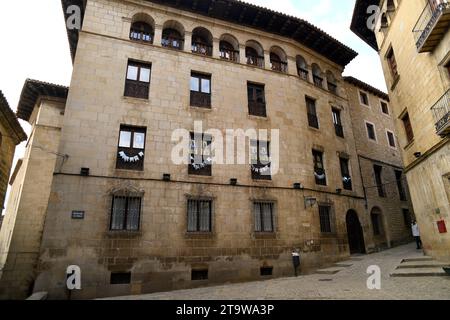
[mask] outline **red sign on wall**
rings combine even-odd
[[[448,232],[447,231],[446,224],[444,220],[440,221],[437,222],[439,233],[443,234]]]

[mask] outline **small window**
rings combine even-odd
[[[364,92],[360,92],[360,100],[361,104],[366,105],[364,106],[369,106],[369,99],[368,95]]]
[[[326,172],[324,166],[323,156],[323,152],[315,150],[312,151],[314,163],[314,173],[316,184],[325,186],[327,185]]]
[[[382,225],[381,219],[381,215],[376,213],[371,213],[371,218],[373,229],[374,235],[377,236],[382,235],[383,230]]]
[[[131,282],[131,272],[126,272],[128,273],[111,273],[110,282],[110,284],[114,285],[123,284],[130,284]]]
[[[142,171],[144,167],[145,146],[146,138],[146,128],[142,128],[126,126],[121,126],[120,130],[118,146],[118,152],[116,164],[117,169]]]
[[[129,61],[127,69],[126,81],[125,88],[125,96],[139,98],[144,99],[148,99],[149,95],[150,80],[151,72],[151,65],[130,61]]]
[[[396,147],[395,137],[393,133],[389,131],[387,131],[387,135],[389,146],[393,148],[397,148]]]
[[[344,138],[344,132],[342,124],[341,115],[341,111],[335,108],[333,108],[332,111],[333,121],[335,129],[335,132],[338,137]]]
[[[190,160],[188,168],[188,174],[192,175],[205,176],[212,176],[212,153],[211,147],[212,141],[212,137],[208,135],[191,133],[190,148]]]
[[[208,233],[212,232],[212,200],[197,200],[189,199],[188,202],[188,232]]]
[[[340,160],[341,173],[343,181],[343,186],[345,190],[352,190],[352,179],[350,174],[349,165],[349,160],[341,157]]]
[[[376,137],[375,128],[373,124],[366,122],[366,126],[368,137],[371,141],[372,140],[376,141]]]
[[[406,137],[409,145],[414,139],[414,135],[412,126],[409,115],[407,112],[402,118],[402,121],[404,126]]]
[[[319,129],[319,123],[317,113],[316,104],[316,100],[315,100],[311,98],[307,97],[305,98],[307,109],[308,123],[310,127],[314,128]]]
[[[265,117],[267,116],[266,110],[265,89],[264,85],[260,85],[256,84],[248,83],[248,96],[249,114],[254,116]]]
[[[255,232],[262,232],[271,233],[275,232],[274,223],[274,203],[270,202],[255,202],[254,205],[255,230]]]
[[[321,233],[332,233],[331,211],[331,206],[323,206],[319,205],[319,209],[320,227]]]
[[[272,276],[273,274],[273,267],[261,267],[260,270],[260,275],[263,277]]]
[[[395,55],[393,48],[391,48],[388,52],[386,56],[386,57],[391,73],[392,76],[395,80],[398,76],[398,68],[396,60]]]
[[[381,101],[380,103],[381,105],[381,109],[384,114],[389,115],[389,111],[388,104],[385,102]]]
[[[403,184],[403,172],[398,170],[395,170],[395,174],[396,178],[398,193],[399,191],[399,196],[401,201],[407,201],[407,198],[405,188]]]
[[[208,280],[208,269],[196,270],[193,269],[191,272],[191,280],[194,281],[203,281]]]
[[[210,108],[211,106],[211,75],[205,75],[197,73],[192,73],[190,83],[190,105],[192,106]]]
[[[271,173],[270,148],[270,142],[253,140],[250,143],[251,163],[252,179],[257,180],[272,180]]]
[[[112,203],[112,212],[111,225],[110,229],[113,231],[138,231],[140,223],[141,203],[141,197],[115,196],[113,196]]]
[[[383,168],[382,167],[378,165],[374,165],[374,170],[375,180],[378,192],[379,197],[386,197],[385,189],[383,184],[382,177],[382,172]]]

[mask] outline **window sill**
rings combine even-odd
[[[320,128],[318,128],[312,127],[308,125],[308,129],[313,131],[316,132],[320,132]]]
[[[248,118],[252,120],[256,120],[269,121],[269,117],[265,116],[264,118],[264,116],[250,115],[249,113]]]
[[[190,109],[191,109],[195,111],[201,112],[205,112],[207,113],[212,112],[212,108],[211,106],[207,107],[197,106],[190,105]]]
[[[415,143],[415,139],[414,139],[409,142],[408,143],[404,148],[405,151],[409,150],[414,144]]]
[[[393,82],[391,86],[391,91],[394,91],[397,86],[398,82],[399,84],[400,79],[400,75],[397,75],[393,80]]]
[[[132,97],[126,96],[122,96],[122,99],[130,103],[136,104],[140,104],[144,103],[149,104],[150,102],[151,101],[147,98],[148,99],[142,98]]]
[[[117,239],[128,238],[126,239],[133,238],[138,238],[142,237],[143,234],[142,231],[116,231],[110,230],[106,232],[106,237],[109,238],[113,239]]]
[[[277,239],[277,235],[278,236],[276,232],[253,232],[253,238],[256,239]]]

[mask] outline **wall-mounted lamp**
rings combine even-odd
[[[235,186],[237,185],[238,180],[236,178],[232,178],[231,180],[230,178],[230,185]]]
[[[163,181],[170,181],[171,179],[171,175],[169,174],[163,174]]]
[[[422,153],[421,152],[417,152],[413,154],[415,155],[414,156],[418,159],[422,157]]]
[[[302,184],[300,183],[294,183],[293,188],[297,190],[303,190],[304,188]]]
[[[342,194],[342,189],[341,188],[337,188],[336,191],[336,192],[338,195]]]
[[[90,169],[88,168],[81,168],[80,173],[81,176],[89,176],[90,174]]]

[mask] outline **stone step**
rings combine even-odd
[[[392,277],[437,277],[448,276],[445,271],[441,268],[437,267],[432,267],[434,268],[430,268],[410,269],[408,268],[404,269],[398,269],[394,271],[394,272],[389,275]]]
[[[398,269],[423,268],[445,267],[450,266],[450,264],[448,264],[440,262],[433,260],[425,260],[427,261],[411,262],[406,262],[401,264],[396,268]]]
[[[415,258],[407,258],[402,260],[402,263],[413,262],[419,262],[434,261],[432,257],[419,257]]]
[[[316,274],[329,275],[333,275],[338,273],[344,269],[340,268],[327,268],[325,269],[320,269],[316,271]]]
[[[348,268],[353,266],[353,264],[349,263],[338,263],[334,264],[335,267],[344,268]]]

